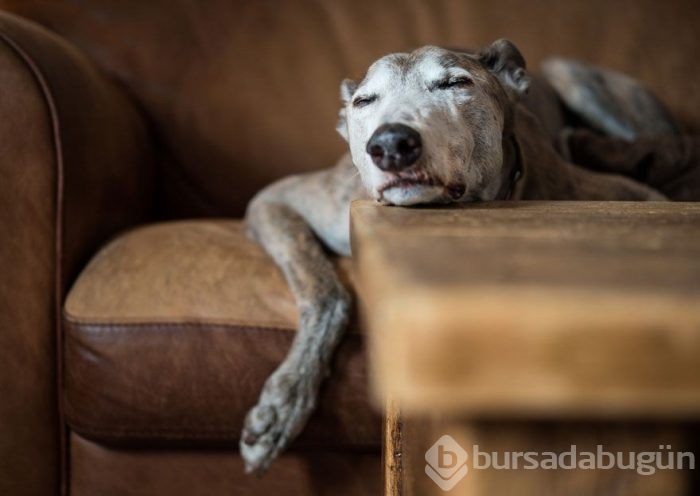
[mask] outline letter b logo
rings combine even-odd
[[[465,464],[468,458],[468,454],[453,438],[448,435],[444,435],[426,452],[425,458],[428,463],[425,468],[426,473],[442,490],[447,491],[451,489],[466,475],[468,468]]]
[[[446,451],[441,443],[438,447],[438,467],[442,469],[445,468],[452,468],[456,465],[457,461],[457,456],[455,452],[451,451]],[[449,457],[449,463],[445,459]]]

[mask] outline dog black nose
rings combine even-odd
[[[409,126],[397,123],[391,123],[380,126],[373,134],[367,144],[366,150],[376,166],[385,171],[396,171],[407,168],[416,162],[420,156],[422,149],[422,144],[420,134]]]

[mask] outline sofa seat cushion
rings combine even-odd
[[[246,238],[241,221],[180,221],[142,227],[122,235],[103,248],[85,268],[68,295],[64,310],[64,406],[69,427],[87,438],[107,443],[181,443],[187,445],[234,445],[238,440],[246,411],[255,404],[264,381],[284,357],[294,337],[297,318],[296,306],[279,269],[259,246]],[[336,357],[333,374],[323,387],[319,408],[294,446],[322,447],[337,446],[378,447],[382,423],[367,403],[366,374],[362,339],[352,325]],[[340,273],[349,274],[347,259],[339,262]]]

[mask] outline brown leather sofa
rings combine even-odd
[[[334,131],[339,81],[346,76],[360,77],[369,62],[383,53],[430,43],[448,46],[479,46],[504,35],[516,41],[533,68],[547,55],[558,53],[619,69],[645,81],[691,130],[700,122],[700,66],[695,64],[700,8],[695,0],[449,1],[325,0],[269,1],[0,0],[0,125],[0,495],[155,495],[284,494],[355,495],[380,493],[380,417],[367,405],[361,336],[351,331],[339,353],[335,373],[324,389],[321,405],[306,431],[263,479],[244,475],[236,444],[242,420],[266,377],[283,356],[294,334],[296,310],[279,272],[261,250],[245,238],[240,218],[248,199],[259,187],[283,175],[330,165],[345,147]]]

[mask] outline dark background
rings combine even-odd
[[[0,0],[0,7],[34,19],[71,40],[124,85],[148,117],[161,148],[163,209],[170,216],[213,215],[240,215],[252,193],[270,181],[286,174],[330,166],[346,148],[334,129],[339,104],[338,89],[342,77],[361,78],[368,64],[383,54],[433,44],[456,47],[478,47],[507,36],[519,46],[533,71],[549,55],[564,55],[623,71],[645,82],[690,130],[697,130],[700,123],[700,67],[698,63],[700,20],[700,3],[696,0],[464,0],[460,1],[324,0],[150,0]]]

